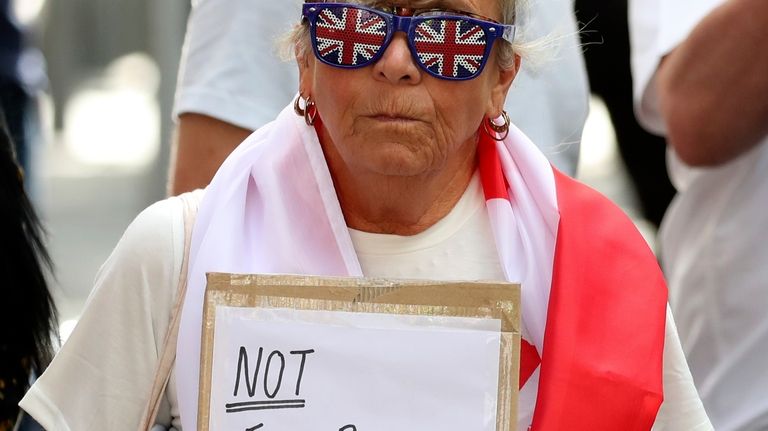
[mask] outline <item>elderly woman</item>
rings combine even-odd
[[[202,298],[206,271],[284,273],[462,280],[508,280],[522,283],[524,340],[521,355],[519,430],[649,430],[686,430],[711,429],[693,386],[670,316],[666,312],[666,289],[654,258],[628,220],[605,199],[554,170],[534,145],[512,125],[501,107],[521,63],[514,46],[514,0],[458,0],[382,3],[304,3],[302,25],[293,33],[300,76],[298,100],[234,151],[206,190],[154,204],[133,222],[100,273],[86,311],[71,338],[21,405],[50,430],[135,430],[146,402],[171,312],[183,262],[188,257],[188,289],[184,298],[176,361],[157,422],[188,430],[196,429]],[[184,200],[200,204],[187,257],[184,247]]]

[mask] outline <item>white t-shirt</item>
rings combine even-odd
[[[672,180],[679,192],[664,218],[660,232],[661,259],[669,285],[671,306],[677,322],[681,341],[702,400],[715,428],[720,431],[768,429],[768,295],[768,238],[765,232],[768,218],[768,135],[759,145],[734,160],[717,167],[705,169],[686,166],[671,150],[668,154],[668,167]],[[636,0],[631,6],[631,16],[636,109],[640,121],[650,129],[663,135],[665,128],[659,112],[655,86],[655,73],[661,59],[685,39],[697,22],[725,0]]]
[[[198,0],[193,1],[181,61],[174,111],[174,116],[187,112],[201,113],[253,131],[273,119],[298,93],[298,69],[294,62],[281,62],[276,55],[276,42],[301,20],[300,1]],[[529,71],[525,62],[508,95],[505,107],[512,121],[530,137],[560,170],[574,176],[578,160],[579,143],[588,111],[588,85],[571,0],[539,0],[533,2],[529,15],[518,20],[519,34],[527,39],[551,36],[557,43],[545,49],[552,59],[537,72]]]
[[[152,382],[155,364],[158,358],[174,302],[183,252],[183,215],[179,198],[170,198],[148,208],[131,224],[100,272],[85,312],[72,335],[48,368],[20,404],[49,431],[135,430]],[[504,280],[485,207],[485,201],[479,180],[476,175],[466,193],[446,217],[422,233],[412,236],[379,235],[349,230],[365,275],[375,277],[458,280]],[[672,319],[668,313],[664,357],[664,400],[654,427],[656,431],[692,431],[712,429],[696,394],[680,346]],[[179,429],[175,376],[173,371],[157,422]],[[202,199],[203,191],[195,191],[194,199]],[[528,423],[519,424],[520,431],[527,429]]]

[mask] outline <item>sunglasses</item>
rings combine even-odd
[[[346,3],[329,3],[316,2],[303,4],[303,17],[309,22],[312,48],[317,59],[330,66],[352,69],[365,67],[374,63],[382,56],[397,30],[406,33],[411,53],[417,64],[428,74],[437,78],[449,80],[466,80],[475,78],[481,73],[490,55],[494,41],[499,37],[511,43],[514,37],[515,25],[503,25],[483,17],[456,11],[436,10],[418,10],[414,13],[404,8],[393,8],[394,14],[377,9]]]

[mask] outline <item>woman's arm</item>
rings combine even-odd
[[[660,408],[653,427],[652,431],[675,431],[679,430],[694,431],[709,431],[714,430],[705,411],[693,381],[679,338],[670,308],[667,306],[663,370],[664,400]]]
[[[136,431],[152,384],[156,364],[168,325],[177,285],[183,250],[183,223],[181,202],[174,198],[156,204],[143,211],[131,224],[100,271],[84,312],[72,334],[45,372],[32,387],[19,405],[49,431],[63,430],[94,431],[102,429]]]

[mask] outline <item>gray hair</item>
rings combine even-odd
[[[524,16],[527,14],[528,0],[498,0],[502,18],[501,23],[506,24],[517,24],[516,35],[513,43],[506,43],[503,39],[499,39],[500,43],[498,51],[498,59],[500,67],[505,68],[510,68],[514,67],[516,54],[525,57],[528,50],[526,44],[521,36],[523,33],[516,22],[519,16]],[[292,59],[294,55],[301,57],[309,54],[309,33],[308,26],[298,22],[288,34],[284,36],[280,42],[281,52],[281,56],[286,60]],[[349,3],[370,3],[370,0],[350,0]]]
[[[515,61],[515,54],[524,51],[520,40],[521,33],[517,16],[522,15],[523,10],[527,5],[527,0],[498,0],[502,15],[502,24],[514,24],[517,26],[515,40],[511,43],[503,43],[499,46],[498,53],[498,59],[500,67],[505,69],[514,67]]]

